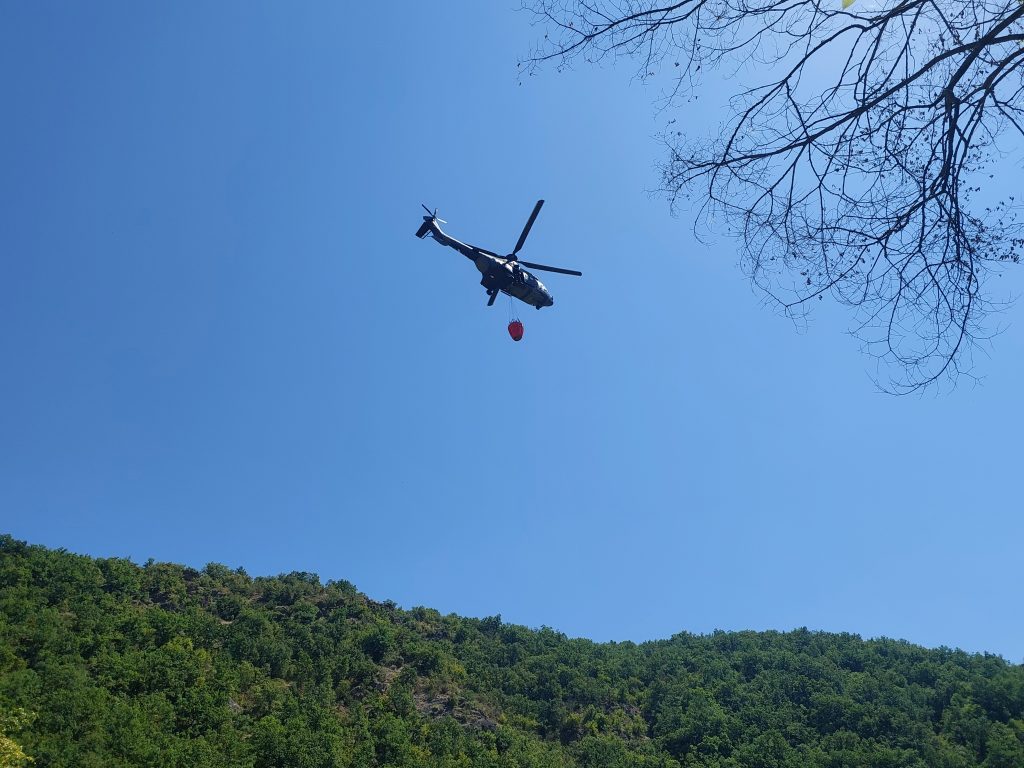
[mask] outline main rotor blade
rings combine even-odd
[[[510,256],[515,256],[522,247],[538,215],[541,208],[544,203],[544,199],[540,199],[536,204],[521,234],[517,243]]]
[[[582,276],[582,272],[574,270],[548,266],[525,261],[519,261],[518,263],[525,267],[558,273],[576,276]]]

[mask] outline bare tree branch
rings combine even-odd
[[[690,95],[702,70],[729,62],[757,62],[770,79],[733,97],[734,118],[720,136],[704,141],[666,133],[667,158],[662,165],[662,188],[674,207],[692,198],[698,203],[698,220],[709,224],[718,213],[742,242],[743,265],[754,282],[788,312],[798,315],[826,294],[857,309],[854,332],[879,359],[883,387],[896,392],[914,391],[969,370],[972,348],[984,335],[981,321],[992,307],[979,288],[995,265],[1019,261],[1024,242],[1012,198],[984,207],[972,203],[981,170],[1001,157],[996,138],[1024,134],[1024,4],[1019,0],[900,0],[889,4],[863,0],[843,10],[839,0],[693,0],[661,5],[645,0],[535,0],[526,4],[550,33],[524,65],[529,72],[549,61],[563,67],[578,59],[590,62],[629,56],[638,62],[640,77],[654,75],[669,57],[678,70],[668,104]]]

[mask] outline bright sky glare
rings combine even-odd
[[[0,4],[0,94],[4,108],[0,165],[0,529],[32,542],[88,554],[243,567],[255,575],[301,570],[351,582],[375,599],[539,626],[600,640],[655,640],[683,630],[812,628],[1024,657],[1020,559],[1024,531],[1018,469],[1024,339],[1015,306],[1000,318],[1006,329],[975,362],[984,382],[937,396],[896,398],[876,393],[856,343],[843,333],[850,316],[825,302],[805,333],[764,305],[739,271],[733,241],[696,242],[687,217],[673,218],[657,196],[656,87],[636,82],[630,63],[517,79],[516,64],[541,34],[513,4],[472,2],[373,4],[243,2],[144,4]],[[583,270],[584,278],[541,274],[557,304],[540,312],[519,304],[527,335],[518,345],[507,338],[508,299],[489,309],[475,268],[456,252],[413,238],[425,204],[438,207],[452,236],[500,252],[510,250],[538,197],[547,201],[521,254],[524,259]],[[724,114],[699,100],[674,116],[683,131],[712,131]],[[997,297],[1021,288],[1019,273],[992,278]]]

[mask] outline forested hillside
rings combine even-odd
[[[171,564],[85,557],[28,545],[3,536],[0,540],[0,729],[0,760],[19,765],[19,748],[39,766],[97,767],[138,766],[295,766],[580,767],[879,768],[1024,767],[1024,669],[993,656],[818,632],[682,634],[657,642],[601,644],[504,623],[499,618],[471,619],[371,601],[346,582],[323,583],[307,572],[259,579],[214,563],[199,571]]]

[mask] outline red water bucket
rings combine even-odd
[[[524,332],[524,327],[520,320],[512,320],[508,326],[508,331],[511,337],[514,341],[518,341],[522,339]]]

